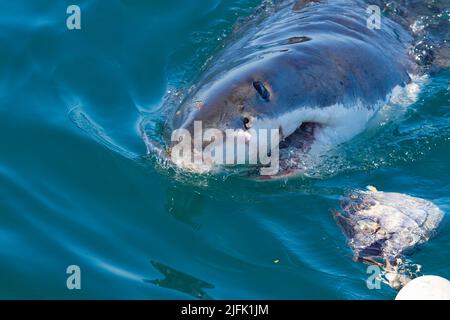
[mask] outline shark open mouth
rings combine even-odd
[[[280,143],[280,150],[287,149],[296,149],[304,153],[309,151],[312,145],[313,144],[318,133],[323,126],[323,125],[318,123],[312,122],[303,122],[293,133],[283,139]]]
[[[280,154],[279,163],[279,170],[277,174],[269,176],[262,176],[255,178],[258,180],[275,180],[285,178],[291,176],[295,176],[301,168],[301,165],[305,160],[320,131],[326,126],[317,122],[302,122],[300,126],[296,130],[284,138],[282,130],[280,127],[280,135],[282,138],[279,145]]]

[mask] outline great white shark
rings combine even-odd
[[[370,3],[362,0],[299,0],[294,1],[283,1],[269,14],[241,32],[225,47],[198,80],[193,91],[187,95],[171,118],[170,125],[171,129],[181,129],[193,134],[195,122],[201,121],[204,130],[211,128],[224,132],[231,129],[245,136],[247,142],[256,137],[248,133],[252,129],[275,129],[279,131],[281,150],[289,150],[285,157],[298,157],[310,153],[323,153],[331,147],[349,140],[364,130],[367,123],[391,97],[392,93],[411,84],[411,75],[417,74],[417,66],[410,54],[414,39],[405,27],[382,15],[379,28],[373,28],[368,25]],[[273,177],[289,176],[297,172],[295,166],[289,165],[289,159],[282,159],[281,171]]]

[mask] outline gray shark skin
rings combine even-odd
[[[360,100],[367,108],[371,108],[390,93],[396,85],[405,86],[410,80],[408,73],[412,72],[413,66],[408,54],[408,49],[412,39],[401,26],[385,18],[381,30],[367,28],[367,3],[357,0],[325,1],[306,3],[300,10],[294,10],[290,2],[249,31],[238,41],[229,45],[197,84],[198,89],[183,102],[173,120],[173,128],[191,128],[194,120],[202,120],[205,127],[224,129],[245,129],[244,118],[259,118],[271,119],[303,107],[322,108],[336,104],[353,106],[356,100]]]
[[[171,130],[186,129],[193,135],[195,121],[201,121],[204,130],[211,128],[222,130],[278,129],[282,140],[280,148],[291,148],[302,153],[309,152],[320,135],[328,137],[336,135],[333,143],[337,144],[347,141],[364,130],[365,125],[381,106],[388,101],[394,88],[404,87],[411,82],[410,75],[417,73],[417,67],[410,55],[413,39],[407,30],[397,22],[383,16],[381,29],[370,29],[367,23],[370,14],[367,10],[369,4],[361,0],[329,0],[313,1],[302,0],[298,1],[284,1],[254,24],[240,30],[210,64],[208,69],[200,76],[193,89],[173,113],[168,125]],[[287,173],[287,168],[280,175]]]

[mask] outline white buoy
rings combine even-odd
[[[431,276],[427,275],[416,278],[408,283],[400,291],[396,296],[396,300],[450,300],[450,281],[444,278],[437,276]]]

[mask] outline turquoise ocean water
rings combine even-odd
[[[450,210],[450,99],[448,70],[434,75],[424,84],[417,101],[407,106],[386,108],[366,132],[343,146],[310,176],[286,181],[263,183],[232,177],[189,176],[164,168],[149,157],[139,129],[142,121],[154,117],[168,91],[188,86],[205,62],[224,44],[236,21],[251,14],[260,1],[255,0],[149,1],[127,0],[95,1],[76,1],[81,9],[82,30],[69,31],[66,27],[66,7],[74,1],[37,0],[0,1],[0,298],[203,299],[393,299],[397,292],[383,284],[380,290],[369,290],[366,285],[366,266],[352,261],[352,254],[330,214],[330,209],[337,208],[340,196],[349,190],[373,185],[382,190],[400,192],[431,200],[448,214]],[[450,277],[450,225],[446,222],[437,237],[416,251],[411,259],[422,266],[422,273]],[[68,290],[66,269],[70,264],[81,267],[81,290]]]

